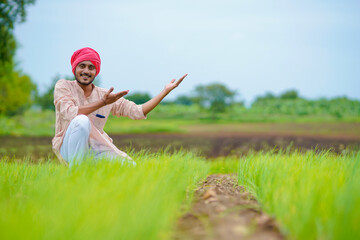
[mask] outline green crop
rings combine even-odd
[[[283,230],[293,239],[360,239],[360,233],[358,225],[360,218],[360,152],[340,156],[329,152],[316,153],[312,151],[305,154],[296,153],[288,154],[281,154],[266,153],[249,155],[239,164],[239,183],[244,185],[253,192],[266,212],[275,216],[280,223]]]
[[[0,159],[0,239],[171,239],[177,219],[190,207],[194,190],[208,174],[227,173],[238,173],[239,183],[254,193],[264,211],[275,217],[284,233],[291,239],[360,239],[358,224],[360,217],[360,151],[339,155],[328,152],[310,152],[304,153],[252,153],[239,159],[238,157],[228,157],[207,161],[191,153],[178,152],[173,154],[162,152],[152,154],[145,152],[131,154],[137,163],[136,167],[108,161],[94,162],[89,159],[79,166],[68,168],[53,162],[34,164],[25,159],[19,162],[5,158]]]
[[[192,194],[199,181],[205,177],[208,172],[209,168],[205,161],[189,153],[176,153],[171,155],[166,153],[152,154],[132,154],[137,162],[137,167],[123,165],[119,162],[110,162],[104,161],[96,163],[89,161],[70,169],[54,163],[38,164],[8,162],[5,158],[0,161],[0,239],[168,239],[177,219],[181,213],[190,203]]]

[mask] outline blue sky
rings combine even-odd
[[[309,98],[345,96],[360,99],[360,1],[256,1],[252,0],[194,1],[117,1],[113,0],[103,1],[37,0],[34,6],[28,7],[27,22],[16,26],[15,35],[20,45],[17,55],[19,65],[39,86],[40,91],[44,90],[56,74],[71,75],[70,57],[75,50],[84,47],[91,47],[98,51],[102,60],[102,66],[100,74],[101,86],[107,88],[114,86],[116,91],[124,90],[148,92],[153,95],[161,91],[166,83],[187,73],[189,77],[167,98],[172,99],[181,94],[186,94],[192,91],[196,85],[220,82],[239,93],[239,98],[249,103],[257,96],[269,91],[278,94],[289,89],[297,89],[302,96]]]

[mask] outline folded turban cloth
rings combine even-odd
[[[99,74],[100,70],[101,60],[99,55],[94,49],[87,47],[78,50],[74,52],[71,58],[72,71],[74,74],[75,76],[75,70],[77,66],[80,62],[87,61],[91,61],[94,65],[96,69],[96,76]]]

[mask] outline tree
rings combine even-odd
[[[9,115],[19,113],[31,104],[36,90],[36,85],[31,81],[30,77],[24,74],[19,70],[17,69],[13,59],[15,54],[16,46],[16,42],[13,33],[14,25],[25,21],[26,15],[25,8],[26,6],[35,2],[34,0],[2,0],[0,4],[0,83],[0,114],[5,114]]]
[[[299,96],[297,90],[288,90],[286,91],[280,95],[280,99],[295,99],[299,98]]]
[[[208,109],[214,114],[225,112],[228,106],[229,106],[233,103],[235,95],[236,95],[236,91],[232,91],[222,84],[218,83],[215,83],[207,85],[199,85],[195,87],[194,96],[195,101],[204,109]]]
[[[147,93],[135,92],[135,93],[127,95],[126,97],[125,95],[125,98],[136,103],[137,104],[142,104],[150,100],[151,98],[151,96]]]
[[[257,96],[254,102],[265,102],[271,100],[277,99],[277,98],[273,93],[269,92],[268,91],[265,95],[261,96]]]
[[[0,67],[0,71],[3,73],[0,76],[1,91],[0,98],[0,114],[12,115],[20,113],[32,104],[34,96],[36,89],[36,85],[31,81],[30,77],[21,73],[21,71],[14,71],[12,64],[8,62]]]
[[[35,0],[3,0],[0,4],[0,40],[1,38],[0,45],[0,61],[2,65],[5,62],[11,62],[15,54],[16,46],[16,42],[13,33],[14,25],[17,23],[23,23],[26,19],[26,13],[25,8],[27,5],[34,4]]]
[[[185,95],[181,95],[177,97],[175,101],[175,104],[184,105],[189,106],[194,104],[194,98],[190,96]]]

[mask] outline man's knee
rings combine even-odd
[[[90,132],[90,129],[91,127],[89,118],[85,115],[77,115],[72,121],[74,125],[75,128],[82,131],[91,133]]]

